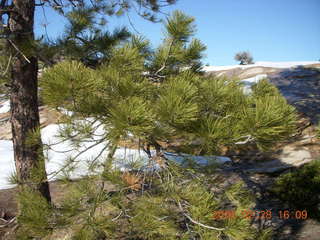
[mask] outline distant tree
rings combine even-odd
[[[234,58],[236,61],[240,61],[240,65],[242,65],[253,64],[254,62],[253,63],[253,58],[249,51],[242,51],[244,52],[239,52],[236,54]]]

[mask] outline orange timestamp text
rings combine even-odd
[[[238,211],[234,210],[222,210],[214,211],[212,216],[214,220],[234,219],[235,218],[256,219],[272,219],[273,217],[277,217],[281,219],[297,219],[304,220],[308,218],[308,214],[306,210],[297,210],[293,211],[287,210],[281,210],[277,212],[274,212],[268,209],[264,210],[243,209],[243,210]]]

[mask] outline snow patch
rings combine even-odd
[[[180,164],[182,164],[187,160],[191,160],[200,165],[204,165],[203,166],[211,164],[223,164],[229,162],[231,162],[231,159],[229,157],[215,156],[197,156],[188,154],[180,153],[181,154],[166,152],[165,151],[164,156],[169,160],[174,161]]]
[[[8,100],[0,104],[0,114],[2,113],[6,113],[10,111],[10,101]]]
[[[261,67],[280,68],[292,68],[292,67],[308,65],[315,64],[320,64],[320,62],[316,61],[311,61],[291,62],[273,62],[261,61],[253,64],[245,65],[238,65],[218,66],[206,66],[202,69],[207,72],[216,71],[221,71],[233,69],[238,68],[245,69],[255,67]]]
[[[265,78],[267,78],[267,74],[260,74],[253,77],[241,80],[242,83],[244,83],[243,90],[245,94],[250,94],[252,91],[251,87],[253,87],[251,86],[257,83],[261,80]]]
[[[0,189],[6,189],[14,186],[8,182],[8,180],[10,176],[15,170],[14,160],[13,151],[13,146],[12,141],[6,140],[0,140],[0,185]]]
[[[91,173],[89,170],[90,162],[103,151],[101,158],[96,160],[98,164],[104,159],[109,152],[105,150],[107,142],[103,142],[94,146],[93,147],[94,142],[85,142],[75,149],[72,149],[72,144],[71,140],[63,141],[58,137],[60,129],[65,126],[62,124],[52,124],[41,129],[41,135],[44,146],[50,145],[50,149],[45,147],[44,153],[47,158],[46,169],[49,181],[54,180],[63,175],[63,171],[73,166],[75,167],[68,176],[73,179],[81,178]],[[114,157],[113,167],[122,171],[125,171],[133,169],[138,169],[146,171],[151,171],[160,169],[160,166],[156,163],[151,163],[146,153],[142,150],[119,147],[116,151]],[[0,189],[6,189],[15,186],[8,182],[8,178],[15,170],[12,142],[7,140],[0,140]],[[180,163],[187,159],[193,160],[199,164],[203,165],[215,162],[219,165],[232,160],[226,157],[204,156],[197,156],[186,154],[178,154],[166,152],[163,154],[170,160]],[[87,151],[80,155],[76,162],[66,166],[66,160],[71,157],[74,157],[85,149],[89,149]],[[100,135],[106,133],[102,126],[101,126],[96,129],[95,134]],[[95,136],[95,141],[99,139],[99,137]],[[155,155],[154,150],[150,154]]]

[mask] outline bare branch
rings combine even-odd
[[[185,213],[184,212],[184,211],[179,201],[178,203],[179,207],[182,212],[182,214],[186,217],[193,223],[200,226],[208,229],[220,231],[224,231],[226,229],[224,228],[218,228],[206,225],[194,220],[195,219],[193,219],[188,215]]]
[[[250,135],[246,135],[248,136],[243,136],[238,139],[247,138],[243,141],[239,141],[234,143],[234,144],[239,145],[247,144],[248,142],[252,142],[255,138]]]
[[[28,63],[32,63],[31,62],[23,53],[9,38],[8,40],[15,49],[23,56]]]
[[[11,63],[12,57],[11,53],[10,55],[7,66],[5,70],[1,75],[4,76],[6,75],[9,69]]]

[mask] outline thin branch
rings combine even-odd
[[[54,171],[47,175],[50,175],[50,178],[47,179],[49,180],[56,176],[60,173],[66,168],[72,164],[80,161],[78,160],[76,161],[77,158],[90,149],[102,143],[105,139],[102,139],[98,141],[94,144],[93,144],[90,146],[81,151],[74,157],[73,157],[71,161],[70,161],[59,170],[58,171]]]
[[[28,63],[32,63],[31,62],[23,53],[9,38],[8,40],[15,49],[23,56]]]
[[[94,159],[90,161],[90,163],[89,170],[95,163],[102,155],[109,146],[107,145],[103,148],[102,149],[99,153]]]
[[[155,74],[156,75],[158,75],[166,66],[167,61],[170,55],[172,47],[174,40],[175,39],[171,39],[169,46],[168,52],[164,62],[161,68],[158,70],[157,71]]]
[[[112,219],[111,220],[111,221],[115,221],[122,215],[123,211],[120,211],[120,214],[114,218]]]
[[[234,144],[239,145],[247,144],[248,142],[252,142],[255,138],[250,135],[246,135],[248,136],[243,136],[238,139],[244,138],[248,138],[243,141],[239,141],[234,143]]]
[[[178,205],[180,209],[181,210],[183,215],[188,218],[191,222],[195,224],[208,229],[220,231],[224,231],[226,229],[224,228],[218,228],[206,225],[194,220],[195,219],[193,219],[188,215],[185,213],[184,212],[184,211],[179,201],[178,204]]]
[[[129,23],[130,25],[137,34],[141,34],[140,33],[135,27],[127,11],[126,14],[126,15],[129,21]]]
[[[5,76],[9,69],[12,58],[12,57],[11,53],[10,55],[7,66],[5,70],[5,71],[0,75]]]

